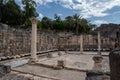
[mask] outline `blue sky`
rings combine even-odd
[[[63,19],[67,16],[71,16],[75,14],[75,13],[79,14],[84,18],[88,19],[92,23],[99,25],[103,23],[113,23],[120,24],[120,0],[35,0],[37,4],[37,7],[36,7],[38,14],[39,12],[39,17],[37,18],[41,19],[44,16],[46,16],[50,18],[54,19],[54,14],[58,14]],[[22,0],[15,0],[20,4],[21,4],[20,1]],[[21,7],[23,6],[22,4]]]

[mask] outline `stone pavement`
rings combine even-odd
[[[27,74],[31,74],[35,76],[47,78],[54,80],[85,80],[86,74],[85,72],[82,72],[70,70],[61,69],[63,70],[56,70],[51,68],[41,67],[43,66],[31,65],[27,65],[29,64],[26,65],[12,69],[14,70],[19,72],[19,71]]]
[[[47,57],[43,58],[39,58],[39,61],[34,64],[27,64],[17,67],[13,68],[13,72],[14,71],[27,74],[34,75],[34,78],[37,78],[33,80],[85,80],[86,75],[86,71],[88,70],[92,70],[94,65],[93,59],[92,59],[94,55],[94,54],[91,55],[85,54],[86,55],[82,54],[64,54],[60,56],[57,54],[56,54],[58,52],[55,52],[55,53],[51,58],[49,57],[48,59]],[[48,67],[43,66],[41,65],[52,66],[56,66],[58,60],[62,60],[66,61],[66,65],[65,68],[59,70]],[[109,61],[108,56],[104,56],[103,59],[102,66],[103,66],[102,70],[106,72],[109,71]],[[40,78],[44,78],[45,79],[40,79]]]
[[[81,70],[91,70],[93,67],[94,63],[92,59],[93,55],[72,55],[66,54],[68,55],[63,55],[58,57],[50,58],[47,59],[42,61],[37,62],[37,64],[49,65],[53,65],[53,66],[57,65],[57,61],[60,60],[64,60],[66,63],[66,67],[71,68],[73,68]]]

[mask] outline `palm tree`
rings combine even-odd
[[[67,31],[72,31],[73,29],[73,17],[71,16],[67,16],[65,19],[66,27]]]
[[[73,14],[74,26],[76,30],[74,31],[76,31],[76,35],[78,35],[78,31],[80,26],[81,16],[77,14],[75,14],[74,16]]]
[[[89,31],[87,30],[89,27],[88,23],[89,23],[86,19],[82,18],[81,21],[80,26],[81,24],[81,31],[80,29],[81,33],[87,33]]]
[[[75,33],[77,36],[77,44],[76,47],[78,44],[78,36],[79,32],[78,34],[80,26],[81,16],[77,14],[76,14],[74,15],[73,16],[74,26],[76,33]]]

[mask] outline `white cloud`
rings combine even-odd
[[[110,23],[104,20],[97,20],[93,22],[91,22],[98,25],[103,24]]]
[[[53,2],[53,0],[35,0],[37,4],[38,3],[40,5],[45,5],[45,4]]]
[[[43,18],[43,14],[39,13],[39,14],[38,18],[41,19]]]
[[[58,16],[62,16],[62,14],[61,13],[57,13]]]
[[[109,15],[110,14],[105,12],[110,9],[111,9],[116,6],[120,6],[120,0],[34,0],[38,3],[40,4],[38,5],[44,5],[48,3],[54,2],[61,5],[62,6],[66,8],[67,8],[80,11],[80,13],[83,17],[88,18],[92,17],[93,16],[97,17],[101,17]]]

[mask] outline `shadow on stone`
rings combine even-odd
[[[87,71],[86,74],[87,75],[86,80],[110,80],[110,73],[106,73],[101,71],[91,70],[92,71]]]

